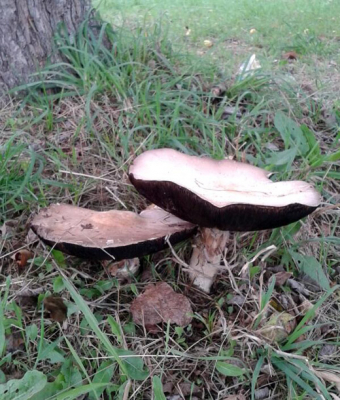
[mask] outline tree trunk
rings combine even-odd
[[[0,95],[4,94],[7,90],[24,83],[28,82],[29,75],[34,72],[45,63],[46,59],[52,52],[53,40],[53,36],[60,22],[64,23],[69,33],[74,32],[78,26],[85,18],[87,12],[90,6],[90,0],[0,0]]]

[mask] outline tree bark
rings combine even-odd
[[[28,82],[29,75],[34,72],[45,63],[46,59],[51,55],[53,44],[53,36],[60,22],[64,23],[69,33],[72,34],[84,19],[90,7],[90,0],[0,0],[0,95],[4,94],[7,90],[24,83]]]

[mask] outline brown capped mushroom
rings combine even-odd
[[[145,152],[136,158],[130,168],[129,175],[130,181],[143,196],[168,212],[200,226],[201,234],[194,249],[190,265],[195,284],[208,293],[220,265],[222,253],[226,245],[228,237],[227,231],[255,231],[283,226],[299,220],[314,211],[320,203],[320,195],[310,184],[301,181],[273,182],[269,178],[272,173],[251,165],[231,160],[217,160],[186,155],[171,149],[159,149]]]
[[[134,212],[113,210],[100,212],[64,204],[53,204],[39,213],[32,221],[31,228],[43,242],[65,253],[83,258],[100,260],[113,259],[117,261],[139,257],[157,252],[168,247],[167,239],[173,245],[189,237],[195,232],[196,226],[180,219],[159,208],[146,209],[138,215]]]

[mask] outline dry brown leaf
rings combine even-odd
[[[61,323],[67,318],[67,308],[62,298],[59,297],[49,296],[44,299],[44,306],[46,311],[50,314],[50,318],[55,321]]]
[[[167,323],[169,321],[180,326],[186,326],[192,321],[192,309],[189,301],[183,294],[178,294],[165,282],[155,284],[150,284],[146,287],[145,292],[137,297],[132,303],[130,310],[132,314],[134,323],[144,325],[149,331],[151,326],[153,330],[157,324],[163,322]]]
[[[34,254],[30,251],[26,249],[21,249],[13,255],[13,258],[16,262],[20,271],[21,271],[25,268],[27,264],[29,259],[33,258]]]
[[[275,278],[275,286],[278,287],[284,285],[288,279],[292,277],[292,273],[290,272],[282,271],[274,274]]]
[[[290,51],[285,53],[282,55],[282,58],[290,61],[294,61],[298,59],[298,54],[294,51]]]
[[[24,350],[25,346],[24,345],[24,340],[22,335],[21,332],[16,332],[9,335],[6,335],[6,352],[9,353],[13,353],[15,352]]]

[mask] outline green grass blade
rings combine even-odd
[[[163,392],[163,388],[161,380],[158,376],[154,376],[152,381],[152,385],[153,389],[154,400],[166,400],[166,398]]]
[[[260,373],[260,371],[264,362],[265,357],[264,356],[260,356],[253,372],[251,382],[251,400],[255,400],[255,389],[258,377]]]
[[[69,281],[69,280],[64,277],[63,281],[65,286],[70,293],[72,298],[79,308],[82,313],[83,313],[86,320],[91,328],[95,333],[100,341],[109,353],[119,365],[121,369],[124,374],[128,375],[127,372],[126,367],[120,358],[115,347],[111,343],[108,337],[98,326],[98,322],[94,315],[84,300],[79,294],[73,285]]]

